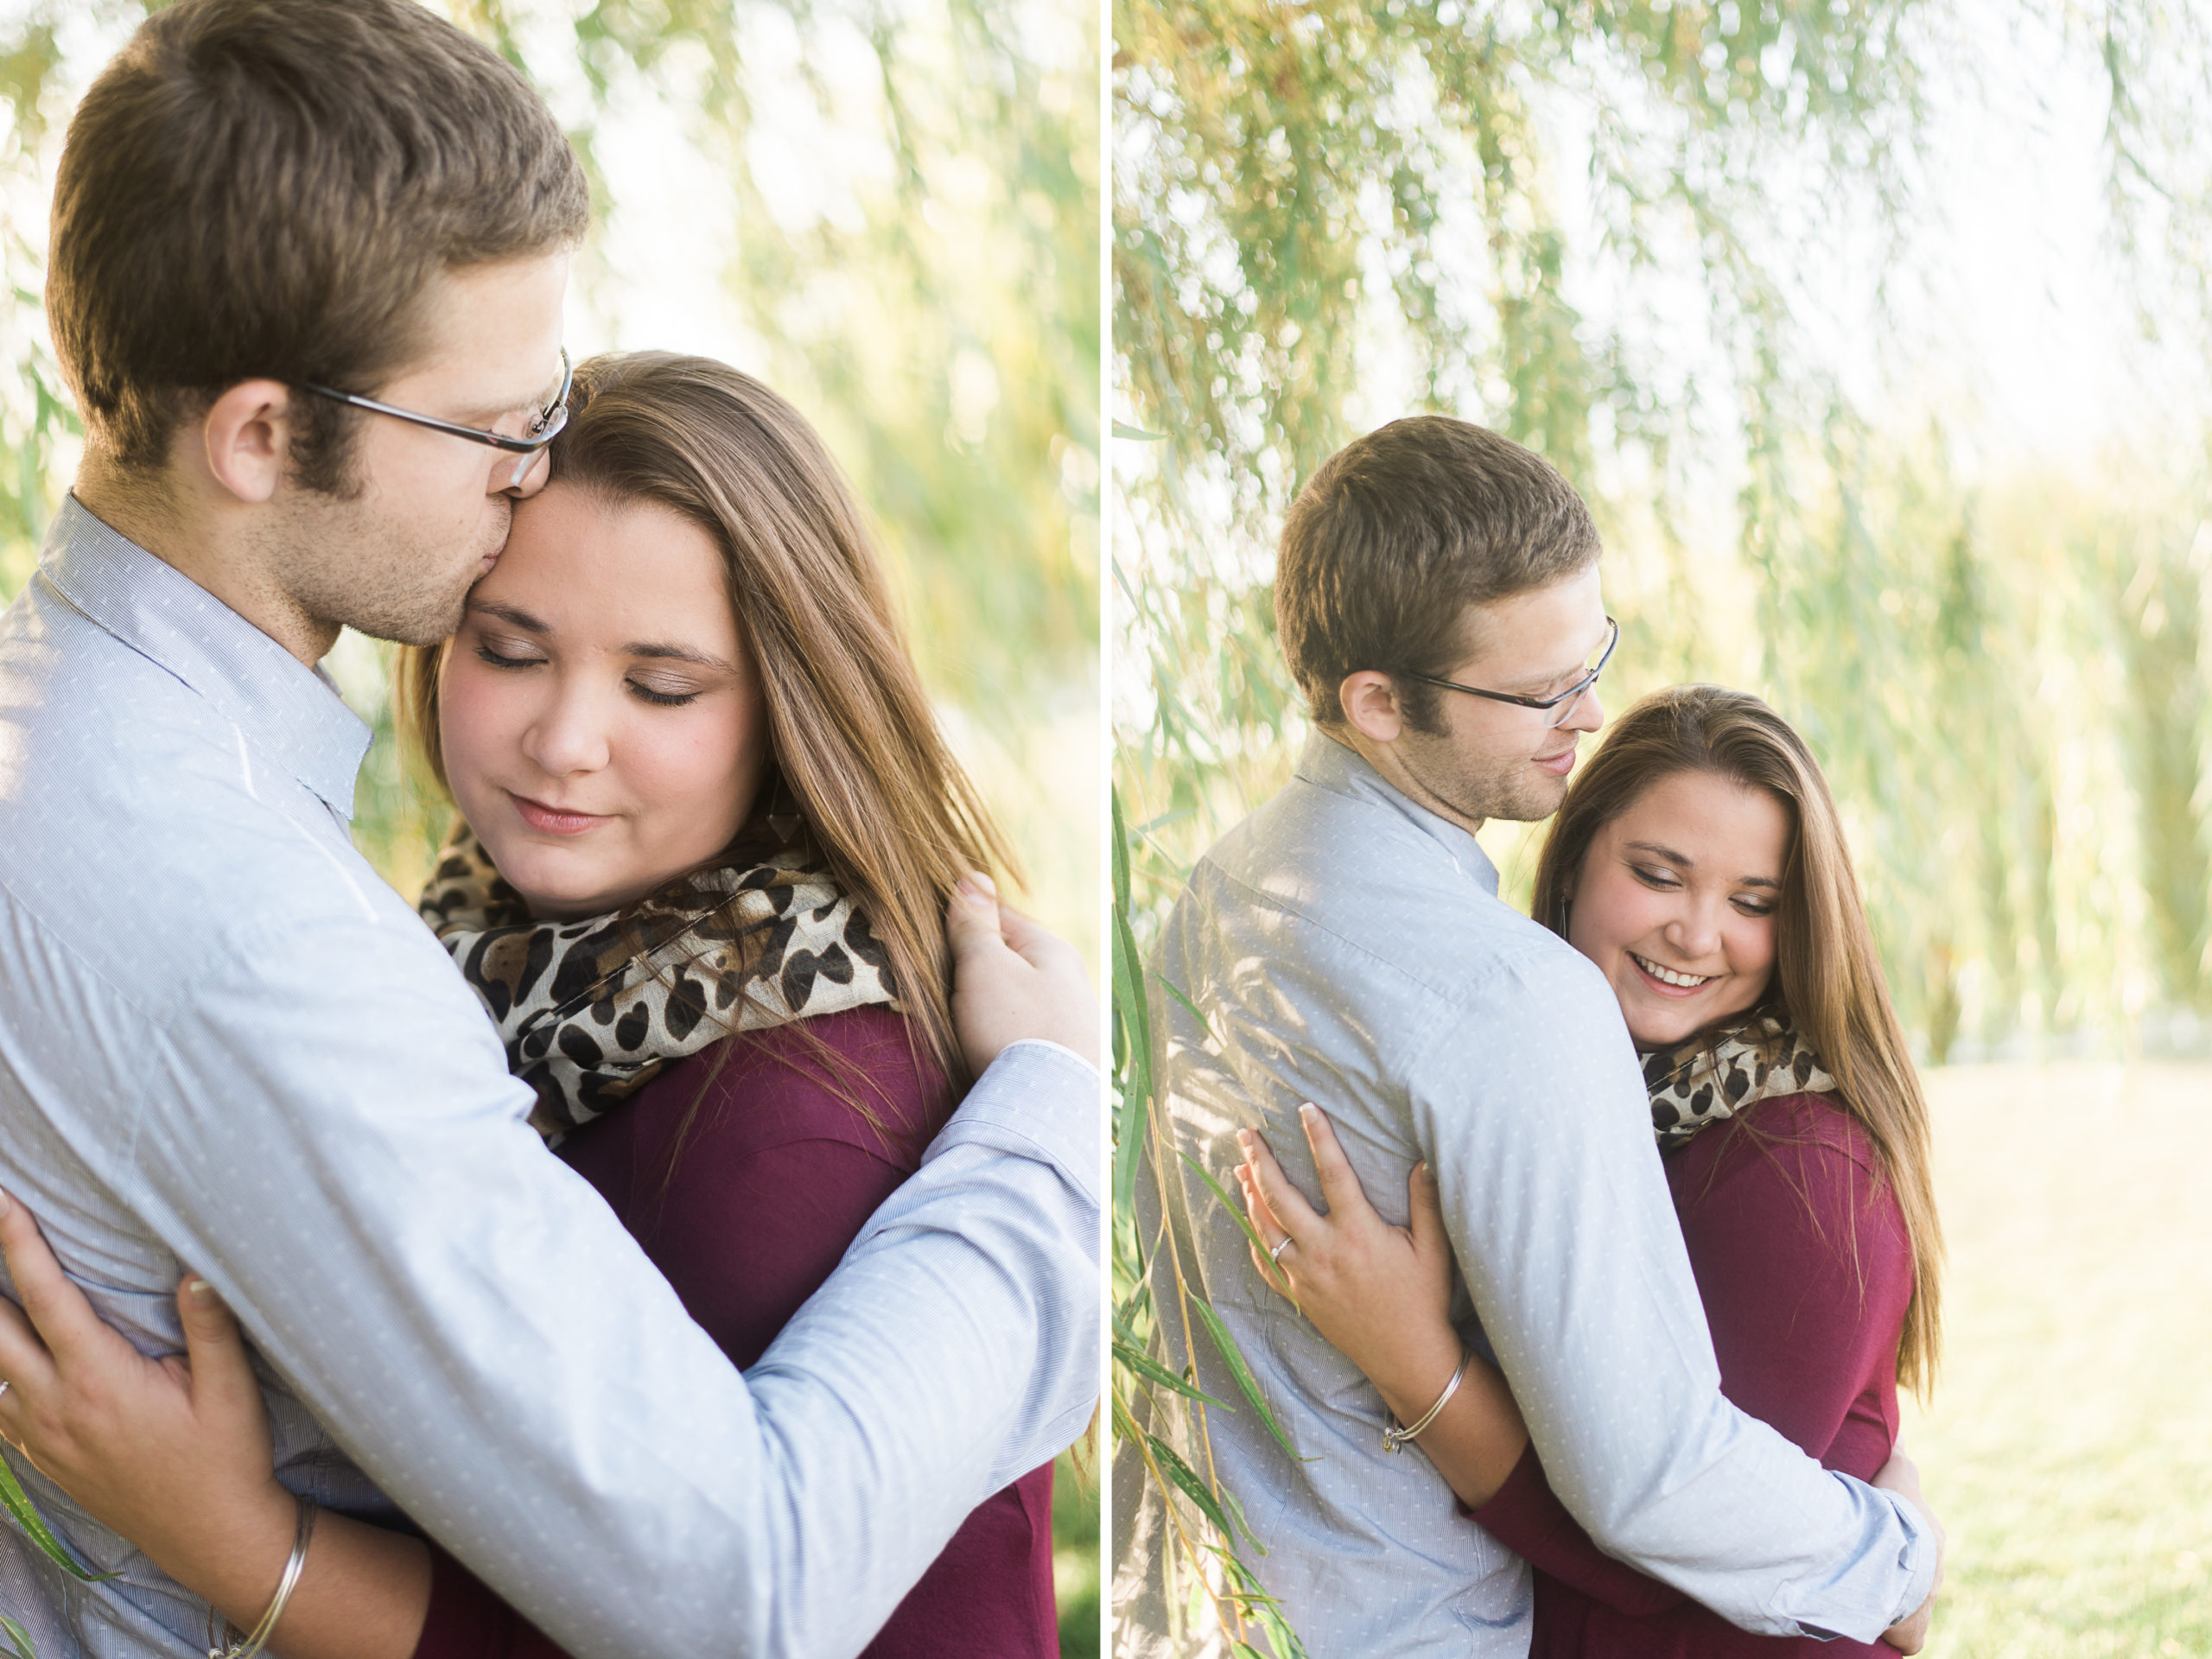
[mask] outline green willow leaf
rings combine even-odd
[[[1195,1003],[1180,987],[1176,985],[1155,970],[1153,976],[1191,1015],[1209,1040],[1216,1040],[1211,1026]]]
[[[1199,1176],[1225,1211],[1235,1219],[1254,1249],[1264,1255],[1269,1249],[1252,1224],[1240,1199],[1232,1199],[1230,1196],[1202,1165],[1185,1153],[1180,1153],[1179,1148],[1179,1154],[1188,1166]]]
[[[1153,1456],[1165,1476],[1184,1492],[1224,1538],[1232,1539],[1236,1535],[1230,1521],[1206,1485],[1168,1443],[1157,1436],[1147,1434],[1146,1440]]]
[[[104,1582],[119,1576],[118,1573],[94,1573],[79,1565],[60,1540],[54,1534],[23,1490],[7,1460],[0,1458],[0,1503],[41,1552],[73,1577],[83,1583]]]
[[[1113,1345],[1114,1357],[1118,1362],[1156,1383],[1185,1397],[1228,1410],[1233,1408],[1227,1402],[1205,1392],[1173,1373],[1134,1345],[1117,1340]]]
[[[1272,1435],[1292,1459],[1304,1461],[1267,1403],[1256,1381],[1235,1340],[1210,1306],[1201,1298],[1193,1295],[1190,1304],[1204,1323],[1238,1389]]]

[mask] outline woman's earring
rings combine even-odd
[[[779,773],[766,817],[767,826],[777,840],[779,846],[786,846],[797,838],[804,826],[804,818],[798,800]]]

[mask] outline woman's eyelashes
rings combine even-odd
[[[658,707],[671,708],[691,704],[702,695],[702,688],[681,682],[650,683],[635,679],[625,679],[625,688],[639,701]],[[482,639],[474,646],[474,654],[486,665],[503,671],[522,671],[545,665],[550,659],[543,654],[512,654],[530,648],[516,646],[509,642]]]
[[[694,702],[702,693],[696,689],[681,691],[658,689],[634,680],[626,681],[626,688],[642,701],[658,707],[677,707]]]
[[[474,648],[474,653],[480,660],[494,668],[506,670],[518,670],[539,665],[547,659],[541,655],[523,656],[505,654],[491,640],[480,640]]]
[[[1656,891],[1670,893],[1681,890],[1682,882],[1673,872],[1658,867],[1631,864],[1629,868],[1639,881]],[[1732,896],[1732,902],[1738,912],[1749,918],[1762,918],[1774,914],[1775,906],[1772,901],[1749,892]]]

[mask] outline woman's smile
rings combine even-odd
[[[1681,974],[1657,963],[1630,952],[1630,960],[1646,975],[1662,987],[1687,995],[1702,988],[1712,982],[1717,976]]]

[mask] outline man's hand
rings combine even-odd
[[[1943,1579],[1942,1554],[1946,1535],[1922,1495],[1916,1465],[1900,1450],[1894,1450],[1891,1458],[1876,1475],[1872,1484],[1904,1497],[1918,1510],[1936,1538],[1938,1550],[1936,1572],[1928,1597],[1914,1613],[1885,1632],[1883,1641],[1904,1655],[1916,1654],[1926,1643],[1932,1622],[1933,1606]]]
[[[957,1035],[971,1075],[980,1077],[1003,1048],[1016,1041],[1038,1038],[1058,1043],[1096,1066],[1101,1058],[1100,1021],[1096,995],[1074,949],[1038,924],[999,903],[988,877],[973,872],[960,883],[948,907],[947,934],[953,961],[951,1009]]]

